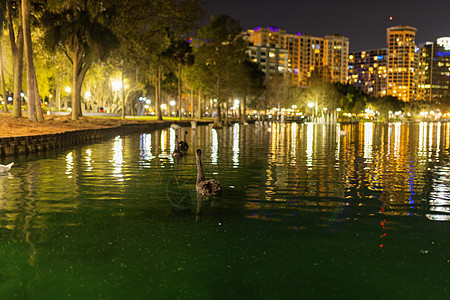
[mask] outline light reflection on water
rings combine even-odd
[[[248,280],[262,280],[251,270],[261,267],[261,277],[269,278],[274,270],[289,277],[279,281],[286,286],[285,291],[294,288],[288,284],[294,279],[295,286],[311,284],[318,290],[324,289],[322,296],[339,295],[326,289],[321,280],[306,282],[291,278],[310,278],[296,275],[303,270],[322,279],[329,274],[337,281],[348,266],[369,268],[373,282],[389,273],[391,269],[380,267],[379,261],[388,261],[388,256],[403,262],[407,250],[415,268],[413,274],[420,274],[420,269],[436,264],[435,277],[441,279],[439,266],[448,264],[436,247],[447,249],[446,228],[450,219],[450,123],[390,124],[283,124],[271,123],[261,127],[237,125],[220,130],[201,125],[195,131],[187,127],[189,148],[186,156],[174,159],[171,154],[175,148],[175,130],[168,128],[147,133],[118,136],[111,140],[86,146],[75,147],[41,157],[19,157],[10,173],[0,177],[0,214],[2,238],[0,264],[5,284],[0,284],[0,296],[21,282],[28,284],[28,289],[38,289],[43,283],[16,270],[25,269],[60,287],[62,278],[76,278],[83,284],[105,278],[106,274],[125,280],[114,284],[137,298],[150,289],[161,293],[163,286],[186,285],[185,295],[205,296],[195,281],[199,273],[207,280],[216,280],[208,271],[211,267],[223,281],[224,272],[230,268],[230,279],[241,274]],[[196,166],[194,153],[197,148],[202,149],[206,177],[219,180],[224,190],[221,198],[203,203],[195,194]],[[349,278],[355,283],[362,278],[361,272],[348,272]],[[103,292],[106,296],[113,285],[105,284]],[[285,261],[285,270],[271,262]],[[212,289],[210,295],[221,295],[220,289]],[[59,290],[75,290],[74,286],[67,285]],[[366,266],[376,256],[376,266]],[[69,275],[64,271],[72,268],[78,270]],[[354,294],[354,289],[342,289],[347,293]],[[427,259],[421,257],[428,253],[434,255]],[[166,298],[181,296],[175,292]],[[200,252],[204,262],[197,260]],[[33,267],[45,268],[46,273]],[[81,263],[83,271],[76,268]]]
[[[369,123],[355,125],[311,124],[286,124],[270,123],[267,127],[243,126],[236,124],[228,129],[217,130],[204,127],[189,132],[188,136],[192,145],[190,151],[194,152],[194,146],[203,148],[205,164],[217,167],[211,169],[211,175],[232,174],[240,177],[239,173],[228,171],[228,165],[237,171],[258,168],[264,172],[265,176],[242,178],[246,180],[254,180],[247,185],[265,187],[261,191],[265,196],[259,200],[262,206],[265,201],[291,201],[293,197],[315,197],[319,203],[324,198],[351,199],[360,206],[376,205],[365,200],[372,199],[381,202],[385,214],[424,215],[433,220],[449,220],[448,209],[450,194],[449,179],[449,124],[433,123],[408,124],[392,123],[388,125]],[[67,180],[79,179],[83,172],[96,173],[90,178],[99,177],[99,181],[107,180],[101,174],[110,174],[121,182],[126,177],[134,178],[139,175],[134,164],[140,169],[166,168],[178,163],[171,154],[175,148],[175,129],[166,129],[150,133],[143,133],[137,138],[117,136],[112,142],[109,167],[104,158],[108,155],[108,145],[93,145],[80,150],[67,151],[64,155],[65,173]],[[193,155],[182,160],[195,171],[195,160]],[[16,164],[13,172],[21,167]]]

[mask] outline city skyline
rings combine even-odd
[[[336,2],[329,0],[310,2],[304,2],[289,0],[268,1],[264,0],[246,0],[242,1],[232,0],[227,1],[217,0],[202,0],[209,15],[217,15],[226,14],[238,20],[244,30],[259,27],[276,26],[290,33],[300,32],[317,36],[323,36],[331,34],[340,34],[350,39],[350,52],[388,47],[386,43],[386,29],[391,26],[404,25],[412,26],[418,29],[416,39],[417,44],[435,40],[440,37],[448,36],[450,32],[450,22],[447,15],[450,10],[450,2],[445,0],[418,1],[414,0],[409,2],[380,0],[372,5],[365,2],[354,2],[347,0]]]

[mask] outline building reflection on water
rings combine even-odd
[[[293,125],[272,124],[269,141],[270,147],[266,180],[266,201],[281,200],[286,189],[295,195],[315,200],[309,204],[311,209],[330,210],[329,206],[335,206],[344,199],[351,201],[350,205],[363,206],[375,206],[379,201],[385,215],[415,215],[427,210],[434,213],[425,215],[432,220],[450,220],[449,209],[450,200],[449,145],[450,124],[432,123],[408,124],[394,123],[385,125],[369,123],[355,125],[309,124]],[[305,204],[305,199],[298,198]]]

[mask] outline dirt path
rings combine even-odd
[[[10,114],[0,113],[0,138],[4,137],[23,136],[57,133],[76,130],[105,128],[119,126],[123,124],[153,123],[158,121],[142,121],[134,120],[91,117],[80,117],[80,119],[76,121],[72,121],[70,116],[45,116],[45,122],[41,123],[29,121],[27,117],[17,118],[13,118]]]

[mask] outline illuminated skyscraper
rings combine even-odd
[[[387,48],[379,49],[356,52],[349,54],[349,83],[357,87],[368,94],[377,97],[381,97],[386,95],[387,69]]]
[[[406,101],[412,101],[416,99],[415,86],[416,61],[415,58],[416,53],[415,36],[417,29],[409,26],[402,25],[387,28],[388,59],[387,64],[387,95],[391,95],[397,97],[401,100]]]
[[[290,34],[276,27],[263,28],[259,27],[247,31],[247,38],[249,43],[254,46],[286,49],[288,57],[286,79],[289,86],[307,86],[309,83],[309,78],[315,73],[321,76],[328,81],[345,83],[347,81],[348,55],[349,43],[348,38],[338,35],[325,36],[325,38],[317,37],[301,33],[294,34]]]
[[[327,72],[328,77],[328,81],[332,82],[336,82],[345,83],[347,80],[347,74],[349,50],[349,42],[348,38],[340,35],[326,35],[324,42],[324,68]]]
[[[450,97],[449,93],[450,91],[450,37],[438,38],[436,42],[428,42],[420,47],[418,63],[417,82],[418,99],[430,102],[437,102],[446,97]]]

